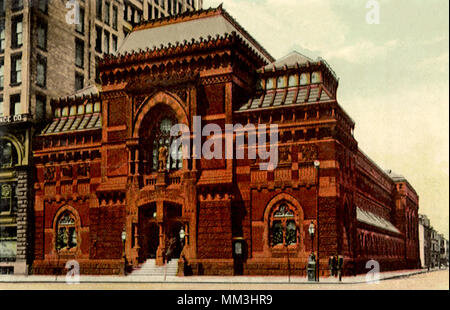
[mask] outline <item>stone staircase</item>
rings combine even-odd
[[[173,259],[168,262],[165,266],[156,266],[156,259],[148,259],[147,261],[138,267],[134,268],[131,274],[133,276],[156,276],[161,277],[159,276],[173,277],[177,275],[178,267],[178,259]]]

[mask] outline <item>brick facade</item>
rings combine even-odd
[[[134,32],[151,33],[163,27],[192,22],[206,23],[216,18],[235,30],[221,35],[198,38],[138,52],[124,52],[117,56],[107,56],[99,65],[102,89],[99,95],[60,99],[52,102],[56,117],[38,137],[34,154],[37,172],[35,207],[35,256],[33,273],[49,273],[70,258],[79,261],[82,273],[95,274],[103,273],[120,274],[124,265],[135,267],[152,257],[158,265],[165,264],[168,243],[175,241],[181,274],[186,263],[192,274],[207,275],[260,274],[265,275],[306,274],[306,264],[311,251],[319,252],[321,275],[328,275],[328,258],[332,255],[344,256],[346,274],[364,273],[366,262],[371,259],[379,260],[382,270],[418,267],[417,215],[418,197],[406,180],[383,171],[359,150],[353,135],[354,123],[336,101],[337,78],[324,60],[312,61],[295,53],[277,62],[222,9],[218,8],[161,20],[136,27]],[[184,158],[182,168],[160,167],[157,133],[160,122],[170,118],[194,131],[196,115],[201,116],[201,124],[215,123],[223,130],[226,124],[278,124],[279,159],[275,170],[261,171],[259,159],[226,159]],[[85,117],[102,122],[80,131],[76,121]],[[89,166],[90,175],[86,178],[78,174],[79,166]],[[317,229],[312,241],[308,231],[312,222]],[[72,242],[55,237],[68,232]],[[51,126],[70,122],[57,132]],[[62,116],[55,111],[79,111]],[[70,220],[60,221],[63,214],[70,214]],[[183,241],[177,236],[182,229],[186,235]],[[59,242],[67,247],[58,250]],[[243,245],[237,252],[237,242]],[[246,143],[245,154],[250,153]],[[121,235],[126,237],[123,245]]]

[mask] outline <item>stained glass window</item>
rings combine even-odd
[[[77,245],[77,237],[74,217],[69,212],[65,212],[60,218],[58,222],[57,233],[56,247],[58,251],[61,250],[69,250],[75,248]]]
[[[178,149],[173,149],[172,146],[173,141],[179,137],[171,137],[170,133],[171,129],[175,123],[171,118],[162,118],[158,124],[153,131],[152,135],[153,139],[152,160],[152,170],[157,171],[159,167],[159,155],[162,150],[162,148],[166,148],[168,157],[167,155],[166,170],[178,170],[182,169],[183,161],[182,145],[179,145]]]
[[[286,204],[282,204],[273,212],[271,220],[271,241],[272,246],[282,245],[285,246],[293,245],[297,244],[298,240],[297,235],[297,226],[294,213]]]

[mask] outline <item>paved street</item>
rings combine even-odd
[[[323,290],[333,290],[337,289],[352,290],[449,290],[449,271],[447,269],[421,273],[413,272],[381,273],[380,282],[369,284],[365,282],[365,276],[345,278],[342,283],[336,283],[334,279],[323,278],[320,284],[312,284],[307,282],[302,278],[291,278],[291,283],[287,283],[288,279],[280,277],[241,277],[237,278],[229,277],[176,278],[154,279],[150,283],[148,279],[117,278],[106,278],[82,277],[81,284],[66,285],[63,277],[57,279],[48,277],[27,277],[28,280],[9,282],[4,276],[0,276],[0,289],[72,289],[76,290],[93,289],[101,289],[122,290],[126,289],[153,290],[163,290],[167,289],[176,290],[230,290],[262,290],[266,289],[275,290],[308,290],[312,289]],[[125,279],[129,282],[124,283]]]

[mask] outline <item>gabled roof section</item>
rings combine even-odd
[[[313,61],[313,60],[306,56],[296,51],[292,51],[292,52],[276,61],[264,67],[265,71],[273,69],[278,70],[278,69],[282,69],[286,66],[288,69],[303,65]]]
[[[127,37],[117,51],[116,56],[120,55],[164,47],[174,46],[194,40],[195,41],[209,40],[211,38],[222,37],[226,35],[231,35],[235,33],[241,38],[267,63],[272,63],[274,59],[252,36],[229,15],[221,6],[215,9],[202,10],[191,12],[186,12],[182,14],[146,22],[133,28],[133,30]]]

